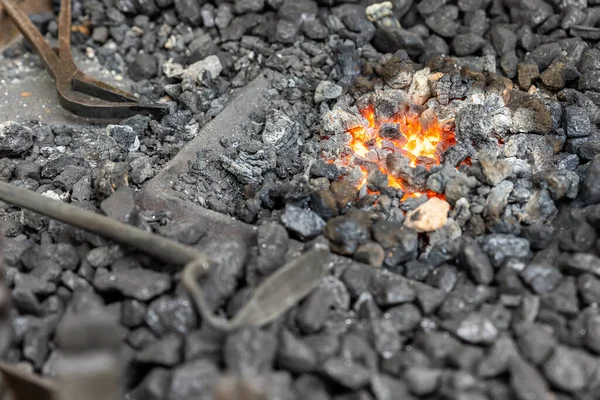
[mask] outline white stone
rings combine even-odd
[[[448,213],[450,209],[450,204],[447,202],[436,197],[432,197],[426,202],[420,205],[415,209],[407,213],[404,225],[417,231],[418,232],[431,232],[436,230],[445,225],[448,219]]]

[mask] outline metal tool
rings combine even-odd
[[[55,82],[60,103],[64,108],[77,115],[90,118],[103,118],[112,119],[125,118],[138,114],[147,114],[159,119],[168,112],[168,105],[159,103],[140,103],[134,95],[107,84],[89,76],[80,71],[74,61],[71,49],[71,0],[61,0],[61,6],[58,21],[58,49],[52,49],[43,36],[29,19],[27,15],[18,5],[15,0],[0,0],[0,5],[19,30],[39,55],[43,63]]]
[[[0,51],[7,46],[11,45],[20,35],[19,31],[10,18],[2,11],[3,7],[0,2]],[[52,13],[52,0],[15,0],[22,11],[28,15]]]
[[[187,246],[153,233],[148,232],[112,219],[4,182],[0,181],[0,200],[13,205],[36,212],[108,238],[122,244],[132,246],[167,263],[185,264],[181,279],[184,286],[189,292],[203,320],[217,330],[226,333],[250,326],[260,327],[274,321],[299,302],[317,287],[328,271],[330,253],[327,246],[318,245],[280,268],[255,288],[252,296],[230,321],[219,319],[207,305],[197,277],[211,273],[210,260],[200,250]],[[18,400],[34,398],[45,400],[57,400],[56,394],[65,393],[80,393],[81,386],[76,385],[71,388],[47,381],[6,364],[0,364],[0,370],[4,375]],[[86,335],[79,334],[75,337],[85,337]],[[27,396],[34,393],[38,393],[32,397]],[[109,373],[107,379],[113,379]]]

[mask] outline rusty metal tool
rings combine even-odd
[[[22,34],[27,39],[38,54],[55,82],[60,103],[64,108],[77,115],[90,118],[103,118],[110,119],[125,118],[138,114],[147,114],[159,119],[166,114],[169,107],[165,104],[155,103],[141,103],[134,95],[107,84],[83,73],[77,66],[74,61],[71,49],[71,0],[61,0],[61,6],[58,21],[58,49],[52,49],[43,36],[29,19],[26,13],[19,6],[15,0],[0,0],[0,5]]]
[[[0,51],[4,48],[15,42],[20,36],[19,30],[8,16],[4,14],[2,5],[0,2]],[[20,9],[28,15],[48,13],[52,13],[52,0],[15,0],[17,3]]]
[[[185,265],[182,275],[182,283],[191,295],[204,321],[221,331],[227,332],[234,331],[247,326],[263,326],[275,320],[300,301],[316,288],[328,270],[330,253],[327,246],[318,246],[282,266],[254,289],[252,296],[230,321],[216,317],[206,303],[198,278],[212,271],[211,263],[204,253],[194,247],[186,246],[161,236],[57,200],[51,199],[35,192],[0,181],[0,200],[23,208],[28,209],[111,239],[119,243],[132,246],[167,263]]]

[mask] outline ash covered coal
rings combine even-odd
[[[300,238],[305,248],[324,241],[341,256],[317,290],[272,326],[218,336],[205,327],[172,271],[128,250],[46,218],[3,205],[0,214],[5,240],[3,256],[16,307],[13,325],[17,338],[5,358],[51,376],[60,354],[53,336],[67,309],[105,309],[116,315],[130,360],[128,387],[132,399],[179,399],[206,396],[216,378],[243,370],[261,377],[251,386],[273,398],[366,399],[413,398],[494,399],[517,398],[594,399],[599,391],[600,317],[597,306],[600,301],[600,155],[600,100],[597,1],[491,0],[362,2],[296,0],[174,1],[134,1],[74,2],[73,21],[90,23],[91,35],[74,34],[75,47],[118,76],[130,77],[141,96],[172,102],[171,114],[159,122],[137,117],[103,129],[0,121],[0,179],[112,216],[210,251],[225,267],[212,277],[211,301],[219,314],[232,316],[260,280],[279,267]],[[234,240],[218,243],[202,227],[172,223],[166,213],[139,211],[126,189],[142,187],[225,106],[231,90],[245,85],[260,73],[272,80],[268,105],[244,124],[244,140],[222,140],[222,153],[202,152],[174,185],[181,197],[258,226],[256,248]],[[411,153],[405,116],[425,131],[434,124],[444,140],[428,140],[429,155]],[[0,75],[11,82],[33,66],[20,67],[25,47],[18,45],[4,54]],[[357,152],[357,133],[372,130]],[[49,21],[47,34],[56,36],[56,21]]]

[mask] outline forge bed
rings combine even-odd
[[[600,0],[397,0],[366,9],[375,1],[303,0],[157,1],[74,1],[74,43],[76,59],[85,72],[151,100],[171,103],[170,114],[158,122],[139,115],[123,121],[95,121],[76,118],[58,107],[50,79],[21,42],[0,56],[0,179],[157,233],[204,251],[216,267],[204,283],[210,306],[219,316],[233,316],[248,300],[257,286],[286,262],[323,243],[333,251],[327,277],[301,302],[268,326],[221,334],[202,320],[180,280],[180,269],[86,232],[12,206],[0,204],[4,273],[13,303],[2,328],[11,327],[15,338],[2,349],[3,360],[53,379],[83,339],[112,344],[124,358],[123,389],[130,400],[245,399],[314,399],[325,400],[456,399],[461,400],[598,399],[600,391],[600,54]],[[110,314],[115,325],[104,341],[65,325],[66,315],[95,316],[97,311]],[[56,34],[51,16],[37,17],[49,38]],[[76,332],[67,340],[60,339],[69,328]]]

